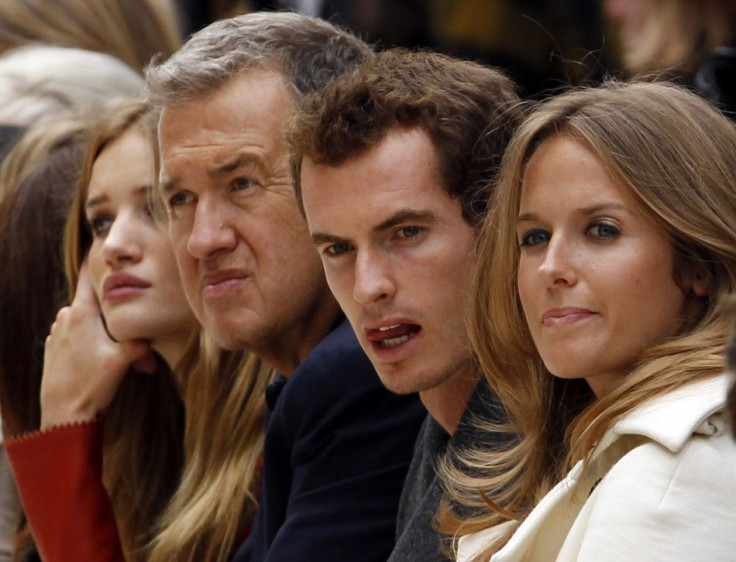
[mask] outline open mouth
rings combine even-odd
[[[371,330],[368,334],[369,339],[375,344],[385,348],[396,347],[406,342],[421,330],[420,325],[400,323]]]

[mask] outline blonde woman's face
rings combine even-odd
[[[194,323],[193,314],[185,298],[168,235],[155,221],[151,214],[149,196],[155,174],[153,153],[149,142],[142,132],[134,127],[115,140],[102,151],[93,166],[86,203],[86,216],[94,236],[88,259],[90,273],[109,333],[117,340],[145,339],[153,342],[186,337]]]
[[[517,278],[520,299],[533,340],[548,370],[561,378],[585,378],[598,397],[604,394],[608,386],[628,373],[644,349],[677,333],[682,323],[685,294],[673,279],[673,250],[665,232],[642,215],[634,203],[612,180],[597,158],[581,143],[559,136],[545,141],[533,155],[525,172],[516,231],[520,254]]]

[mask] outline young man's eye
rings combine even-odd
[[[522,235],[520,239],[519,246],[522,247],[529,247],[534,246],[548,242],[550,237],[549,233],[543,230],[532,230]]]
[[[413,238],[417,236],[422,232],[422,228],[417,226],[408,226],[400,228],[397,232],[398,237],[408,239]]]
[[[326,255],[333,256],[338,256],[350,251],[351,247],[348,243],[337,243],[326,247],[324,251]]]

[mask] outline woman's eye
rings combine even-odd
[[[93,235],[97,237],[105,234],[110,228],[113,222],[112,218],[102,217],[97,217],[95,218],[88,219],[88,222],[92,231]]]
[[[534,246],[548,242],[550,238],[550,236],[548,232],[541,230],[534,230],[524,234],[521,238],[520,245],[521,247],[528,246]]]
[[[617,237],[620,233],[620,230],[615,226],[610,224],[604,223],[593,224],[589,229],[589,231],[594,237],[602,239],[609,239]]]
[[[417,236],[422,232],[422,228],[417,226],[408,226],[400,228],[397,232],[398,237],[408,239],[413,238]]]

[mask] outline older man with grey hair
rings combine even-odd
[[[391,551],[399,497],[418,428],[425,412],[415,396],[396,396],[384,389],[327,285],[320,262],[295,199],[282,127],[300,98],[371,55],[370,48],[354,36],[323,21],[289,13],[253,13],[212,24],[194,36],[166,62],[153,64],[146,73],[151,100],[160,113],[161,185],[168,212],[171,239],[187,297],[204,328],[224,348],[250,350],[281,373],[266,395],[270,410],[264,452],[262,504],[249,537],[234,560],[312,561],[348,560],[385,561]]]

